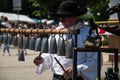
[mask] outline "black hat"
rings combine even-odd
[[[66,0],[68,1],[63,1],[60,5],[57,11],[48,11],[49,15],[56,17],[70,17],[79,16],[86,13],[87,12],[87,8],[85,7],[81,7],[80,9],[80,7],[77,3],[77,2],[69,0],[70,1]]]

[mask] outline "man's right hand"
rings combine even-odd
[[[44,61],[44,59],[40,56],[38,56],[33,60],[34,64],[38,66],[38,65],[43,63]]]

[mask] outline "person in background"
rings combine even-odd
[[[0,25],[2,22],[2,20],[0,16]]]
[[[11,28],[12,27],[10,23],[8,22],[8,18],[4,16],[1,16],[2,21],[1,25],[5,26],[7,28]]]
[[[45,26],[49,29],[53,28],[52,27],[52,22],[53,24],[54,20],[47,20],[46,23],[47,25]]]
[[[3,39],[4,37],[3,42],[3,57],[5,55],[6,49],[10,57],[11,54],[10,53],[9,47],[10,48],[9,44],[8,43],[8,36],[11,34],[7,33],[4,33],[3,36],[4,36]],[[12,27],[10,23],[8,22],[8,18],[4,16],[1,16],[2,21],[1,25],[5,26],[5,28],[11,28]]]
[[[49,11],[49,13],[51,16],[58,17],[60,18],[61,24],[59,27],[67,29],[71,31],[79,31],[80,33],[78,35],[78,41],[77,46],[81,48],[85,47],[84,46],[84,44],[89,34],[90,27],[86,25],[84,25],[80,20],[79,22],[78,17],[86,13],[87,12],[87,8],[85,7],[81,8],[75,1],[67,0],[68,1],[63,1],[60,5],[56,13]],[[51,68],[53,73],[53,80],[72,80],[73,64],[73,60],[71,59],[69,59],[64,56],[60,56],[56,54],[41,53],[43,54],[41,56],[37,56],[33,61],[36,66],[37,64],[37,68],[36,72],[37,74],[41,74],[47,69]],[[96,80],[97,76],[97,52],[77,52],[77,80]],[[66,71],[63,71],[59,64],[58,64],[54,58],[55,57],[56,57],[60,63],[61,63],[65,70]],[[92,33],[92,36],[96,36],[96,34],[94,33]],[[58,38],[57,36],[56,39]]]
[[[0,34],[0,48],[1,46],[2,40],[1,36],[1,32]],[[1,26],[2,20],[0,16],[0,28],[2,28],[2,24]]]

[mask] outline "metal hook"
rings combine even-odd
[[[60,31],[65,28],[61,28],[59,31],[59,36],[62,37],[63,37],[63,34],[60,34]]]

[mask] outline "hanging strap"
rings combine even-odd
[[[90,28],[89,32],[89,36],[91,36],[92,32],[93,29]],[[96,32],[97,36],[99,36],[98,29],[97,28],[93,30],[97,31]]]

